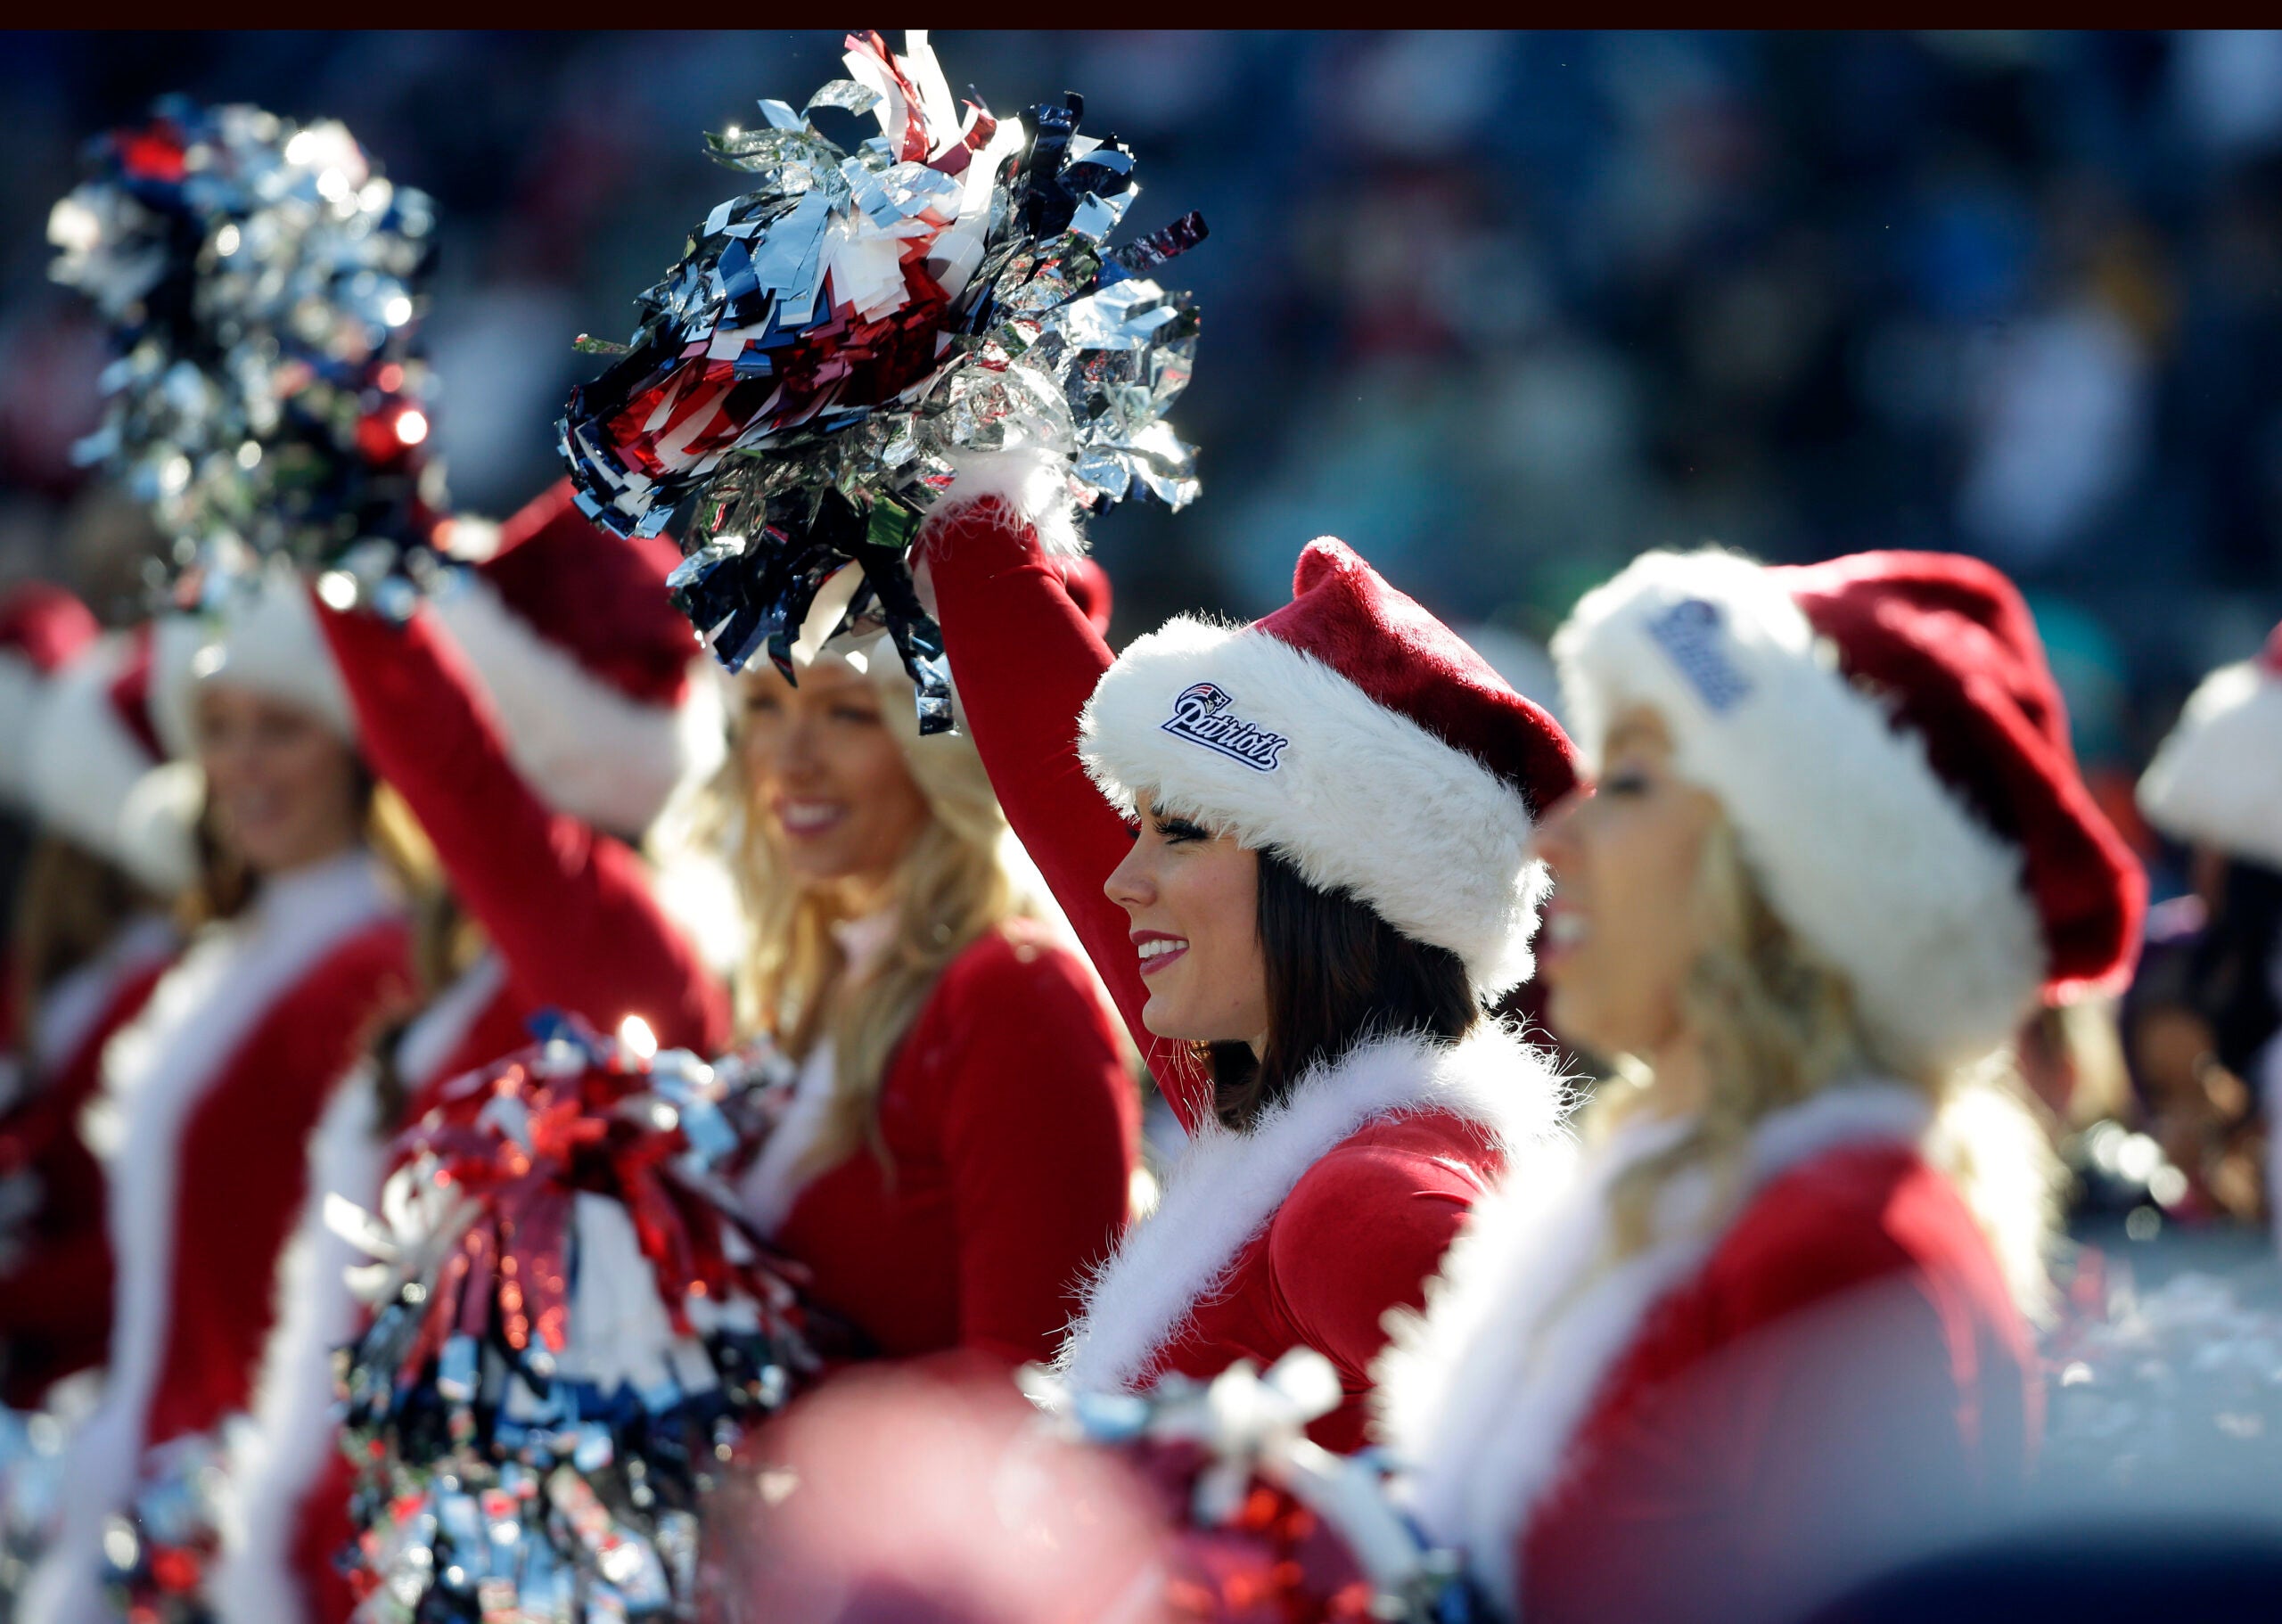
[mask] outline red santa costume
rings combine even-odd
[[[1113,1247],[1125,1227],[1138,1141],[1138,1102],[1100,984],[1052,921],[1016,915],[985,931],[950,958],[886,1063],[874,1109],[882,1156],[862,1145],[825,1168],[812,1163],[838,1089],[834,1046],[826,1036],[805,1055],[792,1104],[740,1185],[749,1217],[809,1275],[809,1298],[853,1324],[887,1359],[927,1359],[939,1374],[978,1368],[998,1390],[1008,1366],[1047,1357],[1079,1304],[1078,1281]],[[883,714],[934,816],[965,841],[993,843],[1020,910],[1053,914],[965,737],[917,735],[909,687],[884,641],[823,655],[861,658],[882,693]],[[847,985],[861,978],[900,928],[891,912],[834,925]],[[1097,569],[1080,564],[1069,584],[1101,626],[1109,615],[1109,584]]]
[[[1298,1344],[1319,1349],[1339,1370],[1347,1402],[1314,1429],[1327,1448],[1357,1448],[1383,1314],[1418,1295],[1469,1206],[1493,1181],[1510,1148],[1553,1132],[1561,1087],[1539,1053],[1489,1021],[1455,1045],[1406,1032],[1371,1038],[1309,1075],[1247,1132],[1229,1132],[1212,1116],[1210,1082],[1189,1048],[1151,1035],[1128,919],[1101,888],[1130,845],[1123,814],[1144,786],[1166,808],[1289,859],[1315,887],[1349,890],[1408,937],[1455,953],[1485,998],[1526,978],[1544,873],[1526,857],[1532,810],[1571,787],[1571,752],[1557,726],[1435,620],[1336,541],[1314,542],[1299,560],[1292,604],[1245,628],[1180,617],[1115,658],[1070,600],[1051,553],[1071,550],[1065,525],[1022,522],[1033,473],[1014,463],[1015,497],[977,499],[933,522],[925,547],[963,706],[1013,825],[1041,867],[1191,1139],[1156,1210],[1096,1275],[1058,1362],[1077,1388],[1138,1390],[1167,1373],[1211,1377],[1240,1357],[1268,1365]]]
[[[949,962],[889,1062],[877,1101],[884,1160],[866,1145],[812,1175],[803,1169],[830,1097],[830,1045],[810,1051],[794,1107],[742,1186],[751,1217],[809,1275],[808,1298],[854,1324],[885,1358],[978,1355],[997,1370],[1047,1357],[1078,1305],[1077,1281],[1112,1247],[1124,1228],[1137,1136],[1137,1104],[1108,1013],[1086,964],[1041,924],[1017,918],[984,935]],[[885,943],[860,930],[841,938],[852,971]]]
[[[71,1441],[60,1528],[26,1594],[26,1617],[64,1624],[100,1614],[101,1542],[105,1520],[132,1501],[147,1448],[210,1429],[247,1402],[273,1310],[270,1283],[304,1191],[304,1145],[337,1079],[408,988],[407,939],[399,900],[373,854],[362,846],[304,868],[266,876],[239,915],[205,928],[160,980],[143,1012],[104,1051],[102,1085],[82,1128],[110,1169],[106,1219],[117,1272],[108,1376],[102,1404]],[[355,737],[346,695],[326,659],[305,597],[289,577],[275,576],[233,598],[217,638],[200,648],[201,628],[162,625],[157,712],[171,744],[185,749],[192,685],[205,678],[266,692],[310,710],[348,741]]]
[[[1962,1521],[1983,1513],[2023,1472],[2039,1416],[2039,1373],[2018,1297],[2040,1282],[2040,1199],[2034,1128],[2003,1096],[1870,1077],[1839,1082],[1759,1119],[1730,1185],[1690,1164],[1666,1182],[1638,1248],[1613,1252],[1609,1191],[1621,1174],[1688,1135],[1692,1118],[1632,1119],[1566,1177],[1517,1169],[1452,1255],[1426,1315],[1381,1366],[1387,1439],[1415,1469],[1411,1505],[1431,1538],[1457,1551],[1505,1614],[1534,1620],[1793,1616],[1824,1587],[1909,1550],[1931,1508]],[[1962,557],[1888,553],[1782,570],[1709,553],[1648,555],[1585,599],[1554,645],[1588,759],[1625,707],[1647,705],[1670,730],[1674,773],[1717,798],[1769,906],[1807,947],[1845,976],[1869,1040],[1900,1070],[1930,1079],[1996,1049],[2037,998],[2111,981],[2130,964],[2145,882],[2077,776],[2059,699],[2023,603],[1994,570]]]
[[[666,540],[623,541],[587,523],[558,485],[497,528],[462,519],[447,537],[454,553],[482,559],[400,626],[358,610],[316,605],[317,621],[349,693],[366,759],[411,808],[435,848],[456,899],[485,932],[486,950],[430,1000],[395,1041],[386,1064],[406,1101],[390,1120],[380,1065],[360,1065],[335,1093],[308,1144],[308,1198],[277,1276],[278,1320],[265,1349],[250,1425],[233,1445],[233,1505],[209,1595],[224,1619],[267,1621],[346,1617],[350,1597],[331,1559],[349,1538],[347,1475],[334,1441],[332,1350],[357,1334],[363,1316],[343,1272],[364,1259],[324,1221],[329,1201],[376,1210],[393,1135],[437,1086],[526,1046],[532,1015],[549,1008],[578,1014],[604,1031],[638,1017],[662,1045],[714,1053],[730,1036],[727,995],[656,898],[645,862],[632,844],[683,784],[709,773],[720,759],[720,708],[687,623],[670,606],[661,586],[677,554]]]
[[[112,1282],[101,1169],[79,1136],[77,1120],[101,1081],[101,1057],[111,1038],[139,1013],[181,945],[176,926],[154,903],[181,891],[194,877],[193,827],[200,790],[195,768],[165,763],[149,708],[150,628],[97,638],[42,684],[9,750],[21,750],[9,774],[43,829],[118,866],[154,902],[127,915],[100,950],[50,983],[29,1013],[20,1054],[24,1093],[0,1124],[0,1177],[12,1186],[11,1207],[26,1214],[0,1284],[0,1337],[7,1342],[7,1401],[37,1406],[53,1382],[101,1362],[109,1339]]]

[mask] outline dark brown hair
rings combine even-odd
[[[1242,1130],[1285,1098],[1310,1067],[1336,1060],[1367,1037],[1419,1031],[1452,1041],[1465,1035],[1482,1015],[1478,998],[1462,961],[1452,951],[1408,939],[1350,892],[1311,887],[1285,859],[1265,849],[1259,854],[1258,928],[1265,966],[1269,1021],[1265,1053],[1255,1060],[1247,1044],[1234,1041],[1206,1046],[1215,1084],[1215,1112],[1225,1126]]]

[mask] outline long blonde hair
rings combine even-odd
[[[1859,1079],[1890,1079],[1923,1092],[1934,1114],[1925,1152],[1956,1185],[1991,1244],[2017,1304],[2034,1317],[2048,1308],[2050,1288],[2045,1255],[2052,1236],[2061,1174],[2048,1137],[2035,1120],[2007,1049],[1941,1073],[1899,1063],[1868,1034],[1846,978],[1802,943],[1774,913],[1723,816],[1707,827],[1690,909],[1703,944],[1679,993],[1679,1020],[1701,1042],[1706,1086],[1694,1128],[1678,1143],[1628,1169],[1611,1189],[1613,1262],[1652,1243],[1660,1198],[1687,1169],[1703,1169],[1712,1182],[1713,1222],[1732,1210],[1742,1192],[1753,1131],[1762,1120],[1835,1085]],[[1601,1132],[1640,1111],[1647,1098],[1642,1090],[1617,1087],[1596,1101],[1588,1132]]]
[[[875,1106],[888,1062],[947,965],[968,946],[1011,919],[1045,912],[1034,875],[1027,874],[978,754],[965,733],[920,735],[908,678],[884,638],[864,658],[864,670],[932,815],[896,867],[890,890],[895,922],[889,945],[858,983],[842,985],[846,963],[830,928],[839,916],[828,893],[800,884],[784,866],[762,819],[750,815],[744,764],[744,709],[735,706],[731,749],[713,789],[750,933],[735,982],[741,1029],[770,1035],[796,1059],[804,1059],[823,1038],[832,1041],[835,1078],[833,1109],[806,1164],[810,1169],[833,1165],[862,1144],[886,1161]]]

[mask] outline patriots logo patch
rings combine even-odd
[[[1280,764],[1280,752],[1290,742],[1287,737],[1267,730],[1232,713],[1233,696],[1215,684],[1205,680],[1190,685],[1175,700],[1172,717],[1162,725],[1162,731],[1224,756],[1254,770],[1265,773],[1275,771]]]
[[[1729,658],[1726,646],[1724,619],[1718,605],[1705,600],[1691,598],[1679,602],[1647,622],[1647,630],[1699,694],[1705,707],[1714,714],[1725,712],[1752,692],[1752,685]]]

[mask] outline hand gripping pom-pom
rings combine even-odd
[[[415,348],[423,287],[432,254],[432,210],[423,193],[391,185],[339,122],[297,124],[250,106],[204,107],[170,96],[143,123],[91,142],[85,181],[52,210],[53,277],[85,293],[111,327],[118,357],[105,373],[106,424],[78,449],[83,461],[102,462],[147,506],[173,545],[176,570],[230,578],[271,554],[318,568],[350,561],[365,576],[398,577],[427,562],[435,492],[423,493],[431,416],[428,375]]]
[[[961,115],[921,32],[899,57],[874,33],[848,37],[850,78],[825,86],[802,111],[763,101],[766,128],[712,136],[715,157],[761,178],[759,189],[719,204],[694,233],[683,259],[639,299],[640,325],[613,366],[574,392],[557,439],[586,512],[621,534],[658,534],[684,502],[694,504],[674,598],[730,670],[764,652],[790,678],[810,611],[828,580],[851,568],[863,578],[834,624],[809,639],[888,631],[916,686],[923,733],[952,726],[949,684],[940,636],[912,587],[905,554],[930,505],[954,488],[961,459],[978,454],[1034,451],[1063,463],[1071,503],[1100,507],[1140,489],[1178,508],[1196,495],[1194,455],[1164,421],[1192,371],[1198,318],[1186,296],[1165,291],[1147,274],[1205,234],[1194,213],[1122,250],[1104,246],[1136,193],[1133,154],[1120,144],[1078,135],[1079,98],[1002,123],[973,102]],[[875,114],[882,132],[848,152],[819,134],[808,115],[821,107]]]
[[[364,1620],[690,1616],[703,1582],[708,1500],[748,1431],[816,1376],[828,1355],[853,1350],[799,1300],[793,1267],[770,1255],[736,1212],[730,1182],[751,1152],[782,1079],[735,1058],[710,1066],[678,1051],[657,1054],[562,1022],[534,1048],[457,1082],[403,1136],[378,1216],[340,1208],[328,1218],[375,1259],[357,1278],[376,1311],[369,1331],[342,1356],[349,1454],[358,1472],[351,1570]]]

